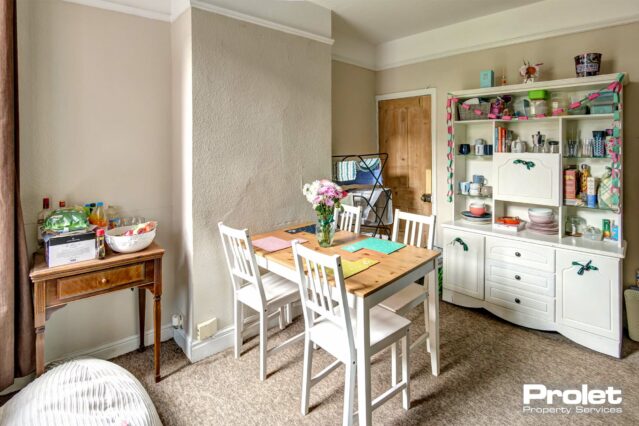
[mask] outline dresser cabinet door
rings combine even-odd
[[[476,298],[483,300],[484,296],[484,237],[480,235],[453,229],[444,229],[444,288]]]
[[[561,172],[559,154],[511,153],[496,153],[493,159],[493,174],[495,178],[494,199],[546,205],[559,205],[560,174]]]
[[[562,325],[578,329],[612,339],[620,339],[621,328],[620,311],[621,313],[620,269],[621,263],[619,259],[563,250],[557,250],[557,321]]]

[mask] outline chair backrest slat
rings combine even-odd
[[[404,228],[403,243],[409,245],[421,247],[423,243],[424,225],[428,225],[428,233],[426,241],[426,248],[432,249],[434,244],[435,228],[436,218],[434,215],[428,216],[420,215],[406,212],[396,209],[395,211],[392,238],[393,241],[399,241],[399,233],[402,220],[406,222]]]
[[[335,216],[337,217],[337,221],[340,230],[352,232],[359,234],[361,229],[361,222],[362,210],[360,206],[342,205],[341,210],[338,208],[335,209]]]
[[[355,356],[354,337],[350,317],[350,313],[341,263],[341,259],[339,255],[328,256],[310,249],[294,240],[293,245],[293,252],[296,266],[299,276],[298,281],[306,329],[310,329],[317,320],[324,319],[330,321],[339,327],[343,332],[343,338],[353,357]],[[317,318],[313,314],[317,314]]]
[[[235,292],[238,291],[244,286],[246,281],[250,285],[254,285],[260,296],[263,306],[266,306],[266,299],[255,255],[254,249],[246,229],[240,230],[228,227],[219,221],[218,226],[225,254],[227,265]]]

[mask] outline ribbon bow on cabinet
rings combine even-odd
[[[514,160],[513,164],[521,164],[525,165],[528,170],[529,170],[534,167],[535,167],[535,163],[531,161],[527,161],[519,159],[515,160]]]
[[[578,272],[577,271],[578,275],[583,275],[585,271],[596,271],[599,269],[595,266],[591,265],[591,260],[584,265],[580,264],[579,262],[573,261],[572,264],[574,266],[580,266],[580,268]]]
[[[453,245],[456,243],[458,243],[462,245],[463,249],[463,251],[467,252],[468,250],[468,245],[460,238],[458,237],[453,240],[452,245]]]

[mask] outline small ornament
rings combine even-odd
[[[544,63],[540,63],[532,65],[529,61],[523,61],[524,65],[520,68],[519,72],[523,79],[523,83],[531,83],[538,79],[540,75],[540,67]]]

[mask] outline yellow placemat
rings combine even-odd
[[[374,265],[380,262],[373,259],[367,258],[363,258],[356,261],[349,261],[342,258],[342,265],[343,275],[345,279],[365,270]]]

